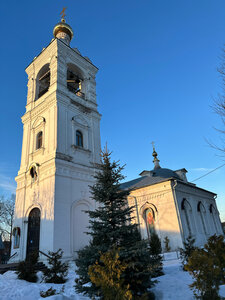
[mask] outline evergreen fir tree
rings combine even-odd
[[[171,250],[170,244],[169,246],[170,241],[168,237],[169,236],[165,236],[164,241],[165,248],[165,252],[170,252]]]
[[[154,272],[153,277],[157,277],[163,275],[163,270],[162,272],[163,267],[162,260],[163,258],[161,254],[162,252],[161,242],[157,234],[155,233],[153,233],[150,238],[149,244],[150,246],[150,253],[152,261],[152,264]]]
[[[195,239],[191,237],[190,235],[184,243],[184,248],[180,248],[179,251],[180,249],[180,255],[183,266],[184,271],[185,270],[185,266],[188,261],[188,260],[192,253],[196,248],[194,245],[195,241]]]
[[[16,273],[17,273],[19,279],[25,280],[29,282],[36,282],[38,278],[37,277],[37,267],[38,257],[38,253],[34,252],[27,257],[25,261],[21,261],[18,266],[17,269]]]
[[[48,259],[48,263],[50,267],[44,270],[43,273],[44,277],[44,281],[47,283],[65,283],[66,281],[66,277],[68,273],[68,266],[66,263],[62,263],[61,260],[63,253],[63,252],[60,248],[57,252],[53,252],[49,251],[48,254],[49,254]]]
[[[76,281],[76,291],[87,294],[91,297],[95,295],[101,295],[100,288],[91,282],[88,272],[89,266],[94,265],[97,261],[100,265],[100,256],[113,248],[120,248],[120,254],[119,259],[122,264],[126,264],[127,268],[122,275],[124,287],[129,286],[133,297],[141,296],[147,292],[149,288],[153,286],[151,279],[152,270],[150,257],[147,245],[141,238],[137,225],[132,223],[132,219],[131,214],[134,208],[128,206],[127,201],[128,191],[120,190],[120,181],[124,178],[121,172],[124,169],[116,162],[110,162],[110,153],[106,150],[102,155],[102,163],[98,165],[99,171],[95,176],[96,182],[91,188],[92,198],[98,203],[98,208],[94,211],[88,211],[90,222],[89,226],[91,238],[89,245],[78,251],[78,258],[76,259],[77,271],[79,277]]]

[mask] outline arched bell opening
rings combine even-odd
[[[50,82],[50,69],[49,64],[47,64],[42,67],[37,76],[36,83],[36,100],[40,98],[43,95],[49,90]]]
[[[68,64],[67,69],[67,87],[69,91],[73,93],[82,98],[86,97],[85,96],[84,91],[84,80],[83,75],[80,69],[76,67],[76,66],[72,64]]]

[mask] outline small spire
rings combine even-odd
[[[155,147],[154,142],[151,142],[153,148],[153,152],[152,155],[154,159],[153,160],[154,165],[154,169],[158,169],[161,168],[159,164],[159,160],[160,161],[157,156],[158,155],[156,151],[155,152]]]

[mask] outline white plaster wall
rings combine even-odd
[[[90,200],[89,185],[93,185],[94,164],[100,160],[100,115],[97,110],[96,97],[96,86],[95,77],[98,69],[89,61],[57,39],[54,39],[33,61],[26,69],[28,76],[28,86],[26,112],[22,118],[23,126],[23,137],[21,161],[20,169],[18,173],[14,225],[21,228],[20,248],[11,250],[13,255],[17,251],[14,261],[23,260],[26,254],[27,232],[27,221],[30,210],[35,207],[39,207],[41,211],[40,240],[40,248],[44,253],[62,248],[66,257],[72,257],[76,251],[87,242],[87,237],[82,233],[87,224],[87,217],[81,211],[83,206],[92,209],[96,205]],[[85,100],[68,91],[66,81],[67,67],[68,63],[73,63],[81,70],[84,77],[84,84]],[[37,74],[47,62],[50,67],[50,86],[48,91],[38,99],[36,99]],[[76,127],[84,133],[84,149],[74,147]],[[38,179],[33,183],[28,170],[34,164],[38,169]],[[40,129],[43,133],[43,145],[41,149],[36,150],[36,136]],[[46,258],[41,256],[42,261]]]
[[[57,160],[58,164],[56,179],[56,188],[54,224],[54,249],[62,248],[64,252],[64,256],[70,258],[76,255],[75,251],[78,250],[88,243],[89,238],[90,237],[83,232],[88,230],[85,228],[89,225],[88,216],[83,210],[93,210],[96,204],[90,198],[89,185],[93,185],[94,181],[93,176],[93,170],[87,169],[77,168],[76,165],[69,163],[65,164],[61,161]]]
[[[128,201],[130,205],[135,205],[135,201],[133,197],[135,197],[137,201],[137,209],[134,210],[134,214],[135,220],[138,224],[138,219],[139,217],[141,234],[144,239],[148,238],[147,237],[147,232],[145,223],[143,215],[145,210],[150,206],[155,212],[155,228],[158,235],[160,237],[163,250],[164,250],[164,245],[163,240],[167,235],[170,241],[171,250],[174,251],[178,248],[182,246],[182,238],[174,200],[173,193],[171,186],[170,181],[165,181],[165,182],[153,185],[135,190],[131,192],[130,196],[128,196]],[[137,210],[138,212],[138,217],[137,216]]]
[[[195,238],[197,246],[203,246],[206,242],[209,237],[214,234],[223,234],[222,228],[220,224],[220,220],[219,215],[217,208],[214,194],[199,188],[192,186],[179,183],[176,189],[176,193],[179,205],[179,208],[181,216],[181,220],[183,225],[184,231],[184,240],[190,235],[187,229],[186,220],[184,212],[181,208],[181,204],[184,198],[188,201],[191,207],[192,212],[191,225],[192,236]],[[205,226],[205,231],[201,218],[200,213],[197,208],[200,201],[204,207],[203,212],[203,218]],[[215,219],[218,225],[216,229],[212,216],[209,210],[211,203],[215,209]]]

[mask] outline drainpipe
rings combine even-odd
[[[175,202],[176,211],[177,213],[179,226],[181,234],[181,237],[184,244],[185,239],[184,238],[184,236],[183,229],[181,219],[180,212],[177,199],[176,195],[175,188],[177,185],[177,180],[174,180],[174,184],[175,182],[174,186],[172,183],[172,189]]]
[[[127,196],[130,197],[134,199],[135,201],[136,214],[137,216],[138,225],[140,233],[141,233],[140,222],[138,210],[138,206],[136,197],[134,196],[129,196],[131,195]]]

